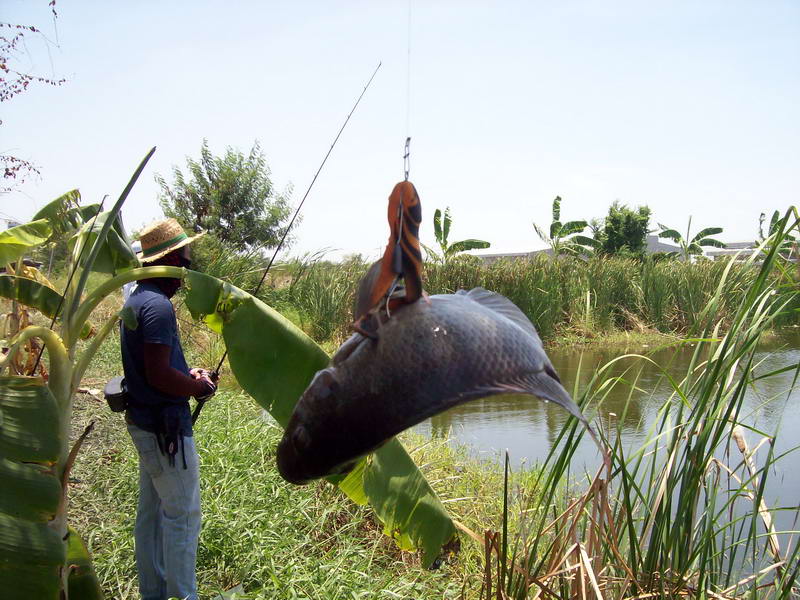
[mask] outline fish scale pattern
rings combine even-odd
[[[478,289],[465,293],[438,295],[420,300],[397,311],[378,331],[378,339],[350,340],[356,349],[330,367],[308,388],[298,403],[280,447],[285,459],[305,471],[308,478],[323,476],[341,469],[342,465],[368,453],[402,431],[459,403],[502,393],[530,394],[558,403],[585,422],[582,415],[558,380],[544,370],[555,373],[533,326],[515,305],[498,294]],[[292,444],[291,439],[302,440],[301,444]]]
[[[503,315],[465,296],[455,295],[442,295],[430,297],[430,304],[419,302],[404,309],[385,325],[374,348],[360,356],[368,365],[354,361],[345,367],[370,375],[373,389],[379,389],[386,399],[402,393],[405,397],[396,407],[405,413],[405,419],[412,418],[418,422],[451,406],[493,388],[503,391],[501,386],[517,379],[523,374],[542,371],[547,358],[537,341]],[[384,372],[392,370],[392,377],[386,378]]]

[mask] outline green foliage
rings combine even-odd
[[[556,196],[552,205],[552,220],[549,230],[549,234],[545,233],[535,222],[533,226],[540,239],[551,247],[554,256],[567,255],[575,256],[590,255],[600,245],[595,239],[580,235],[588,225],[587,221],[579,220],[562,223],[560,219],[560,207],[562,200],[560,196]]]
[[[444,264],[458,255],[469,250],[480,249],[484,249],[490,247],[490,243],[485,241],[471,238],[449,244],[448,239],[452,220],[449,207],[446,207],[443,216],[440,209],[436,209],[433,217],[434,233],[440,252],[425,247],[429,260],[433,260]]]
[[[646,237],[648,230],[651,211],[648,207],[642,206],[632,209],[616,200],[610,207],[604,222],[602,231],[598,235],[598,240],[604,253],[626,256],[633,258],[643,258],[646,248]]]
[[[161,175],[154,177],[161,188],[160,203],[165,215],[176,218],[188,230],[207,231],[228,247],[240,252],[276,246],[285,230],[284,224],[290,213],[287,194],[276,192],[270,178],[270,171],[259,145],[256,141],[248,155],[229,147],[221,158],[211,154],[205,139],[201,147],[199,161],[187,157],[187,175],[177,167],[173,167],[173,181],[170,185]]]
[[[47,265],[48,272],[51,268],[57,271],[66,269],[71,256],[69,245],[71,234],[86,223],[100,211],[100,204],[81,205],[81,195],[78,189],[73,189],[52,201],[45,206],[34,215],[33,220],[42,219],[47,219],[52,229],[52,234],[47,244],[41,246],[31,255]]]
[[[533,322],[544,339],[550,340],[574,333],[590,337],[619,330],[638,330],[647,327],[666,333],[686,334],[696,325],[700,309],[716,292],[723,274],[730,266],[731,272],[724,284],[725,294],[719,304],[719,322],[725,328],[747,288],[755,277],[754,267],[739,263],[731,266],[727,260],[705,261],[696,264],[677,261],[655,261],[600,255],[587,260],[571,258],[555,261],[540,256],[526,261],[503,260],[488,265],[459,263],[426,266],[424,285],[428,293],[452,293],[456,290],[482,286],[502,294],[514,302]],[[800,323],[800,314],[787,312],[781,323]],[[587,293],[590,313],[587,320]]]
[[[26,249],[53,241],[52,234],[70,235],[73,239],[71,262],[77,274],[62,296],[41,283],[25,277],[2,276],[0,295],[17,302],[28,301],[36,308],[54,316],[61,308],[61,336],[43,326],[27,325],[9,343],[8,351],[0,360],[0,371],[10,366],[29,339],[38,338],[44,343],[50,368],[49,379],[4,374],[0,379],[0,480],[5,500],[0,509],[0,586],[7,598],[61,599],[70,588],[85,598],[99,597],[99,590],[83,543],[67,523],[67,488],[71,469],[85,434],[70,449],[68,438],[72,399],[85,368],[116,322],[116,316],[107,322],[96,337],[76,360],[77,343],[86,328],[91,308],[82,310],[81,303],[90,272],[95,269],[104,272],[125,271],[138,264],[128,248],[123,229],[118,220],[119,210],[153,152],[154,147],[141,163],[112,209],[94,219],[97,209],[76,207],[78,192],[69,192],[44,208],[38,219],[0,238],[0,255],[19,253],[21,240]],[[83,220],[90,216],[94,226]]]
[[[68,585],[68,573],[76,574],[69,586],[91,592],[97,588],[84,545],[70,538],[67,521],[66,483],[85,434],[69,449],[66,436],[72,415],[72,396],[109,335],[117,329],[117,319],[131,317],[114,311],[89,343],[79,344],[79,335],[93,311],[112,293],[127,282],[150,277],[185,277],[184,303],[192,314],[224,337],[229,355],[229,362],[241,385],[284,426],[295,404],[315,372],[328,364],[328,355],[308,337],[274,310],[237,288],[212,277],[174,267],[138,268],[118,217],[122,205],[155,148],[143,160],[113,208],[83,223],[71,223],[60,230],[70,233],[75,278],[69,277],[63,300],[60,336],[42,326],[26,326],[10,343],[8,353],[0,359],[0,369],[6,367],[27,340],[39,337],[45,342],[51,369],[48,383],[39,377],[0,377],[0,475],[7,505],[0,507],[0,581],[18,597],[57,598]],[[330,479],[355,501],[372,505],[388,529],[406,549],[422,548],[425,566],[432,564],[440,549],[454,534],[454,525],[431,488],[397,440],[391,440],[375,453],[373,461],[366,459],[348,476]],[[27,299],[53,315],[61,305],[61,295],[31,280],[6,275],[0,284],[0,295],[17,301]],[[21,239],[27,247],[47,242],[51,232],[50,220],[57,219],[62,206],[57,200],[52,214],[33,224],[34,240],[24,227],[0,240],[0,249],[16,253]],[[39,488],[38,500],[50,502],[43,506],[26,505],[26,491],[38,472],[48,476],[57,493],[46,497]],[[89,289],[90,273],[121,273]],[[78,568],[71,570],[64,564],[70,551]],[[39,587],[29,588],[16,580],[29,577]],[[399,489],[383,480],[389,476],[394,477]]]
[[[772,216],[766,234],[764,230],[764,226],[766,215],[762,212],[759,217],[759,237],[758,244],[765,244],[768,248],[769,240],[778,232],[780,225],[780,213],[776,209]],[[793,253],[798,257],[798,235],[787,234],[781,240],[779,250],[783,256],[789,256]]]
[[[94,243],[102,235],[103,243],[97,247],[97,252],[93,255],[89,252],[84,252],[80,257],[80,263],[87,273],[92,271],[111,275],[140,266],[139,260],[133,251],[129,240],[122,224],[114,211],[107,211],[99,214],[87,220],[69,240],[68,246],[73,252],[76,246],[83,245],[94,250]]]
[[[55,241],[81,227],[99,212],[100,204],[93,204],[84,206],[80,205],[81,195],[77,188],[66,193],[47,204],[33,216],[33,220],[47,219],[51,226],[53,234],[51,241]]]
[[[102,600],[103,596],[90,555],[85,543],[71,526],[69,530],[70,534],[66,560],[70,567],[68,586],[69,593],[68,597],[72,600]]]
[[[56,318],[63,301],[63,296],[51,288],[39,282],[29,278],[2,274],[0,278],[0,297],[16,301],[25,306],[36,310],[50,319]],[[81,331],[81,337],[85,338],[90,335],[92,327],[87,323]]]
[[[727,246],[724,243],[709,236],[721,234],[723,230],[721,227],[712,227],[706,228],[697,233],[694,237],[690,237],[691,223],[691,217],[690,215],[685,238],[678,231],[669,228],[659,223],[661,230],[658,234],[658,238],[665,238],[670,239],[675,242],[680,246],[680,251],[669,253],[672,256],[680,256],[684,261],[688,261],[691,256],[703,255],[702,247],[712,247],[723,248]]]
[[[296,311],[300,327],[317,342],[333,341],[335,347],[352,333],[349,328],[353,318],[352,313],[355,292],[359,282],[366,272],[367,266],[359,257],[337,264],[326,261],[318,254],[299,258],[281,266],[280,270],[274,271],[277,279],[281,282],[275,293],[275,301],[283,310],[288,309]]]
[[[695,326],[700,308],[715,294],[720,281],[729,265],[728,259],[690,263],[649,256],[645,260],[600,254],[584,260],[567,257],[556,262],[540,255],[530,260],[502,260],[486,265],[476,257],[458,257],[444,265],[428,262],[423,272],[424,286],[429,294],[446,293],[482,286],[507,296],[529,317],[545,340],[567,337],[590,337],[624,331],[653,332],[684,335]],[[262,291],[262,299],[277,307],[316,341],[332,351],[349,335],[352,315],[353,290],[368,266],[359,259],[335,264],[314,256],[277,266]],[[735,263],[725,282],[725,294],[720,305],[719,319],[723,331],[755,274],[753,267],[743,263]],[[800,324],[800,312],[787,311],[779,317],[780,325]]]
[[[536,485],[543,495],[529,509],[513,557],[499,557],[497,563],[499,596],[521,599],[548,597],[596,598],[598,588],[608,598],[795,598],[800,562],[800,544],[791,531],[777,532],[771,515],[786,509],[797,515],[797,506],[768,507],[764,502],[766,487],[780,485],[773,474],[783,469],[771,446],[777,433],[765,433],[744,424],[749,417],[742,411],[747,390],[756,380],[799,369],[797,363],[767,374],[756,372],[759,360],[758,341],[798,299],[794,268],[777,250],[788,232],[797,233],[800,217],[793,207],[780,221],[766,253],[750,257],[748,267],[754,273],[732,311],[730,327],[724,337],[719,335],[719,314],[727,304],[731,278],[738,279],[732,262],[720,276],[717,291],[697,308],[693,358],[686,372],[676,377],[667,364],[661,367],[672,394],[658,412],[658,423],[638,448],[615,442],[607,446],[611,461],[592,478],[573,479],[570,463],[583,432],[570,422],[560,431]],[[582,407],[602,403],[611,388],[618,386],[644,387],[637,375],[637,363],[651,359],[627,354],[596,370],[587,386],[575,392]],[[764,438],[753,450],[747,449],[747,434]],[[608,377],[614,365],[630,365],[620,376]],[[491,589],[491,564],[487,565],[484,589]],[[610,438],[620,440],[622,425]],[[584,565],[574,576],[570,565]],[[766,446],[757,456],[757,446]]]
[[[50,224],[46,219],[41,219],[4,230],[0,234],[0,266],[4,266],[18,261],[25,252],[42,244],[50,238],[52,231]]]
[[[250,291],[254,290],[260,281],[268,261],[258,249],[249,249],[237,252],[232,250],[230,246],[213,235],[205,235],[192,244],[191,253],[193,269],[226,281],[242,289]]]
[[[335,487],[323,482],[298,487],[285,484],[274,467],[275,449],[283,431],[245,394],[238,390],[221,392],[206,405],[195,429],[200,453],[203,524],[198,551],[197,573],[200,598],[213,598],[223,590],[241,584],[251,600],[294,598],[341,600],[348,598],[432,598],[454,600],[460,598],[464,576],[468,576],[467,588],[476,586],[480,571],[478,548],[463,538],[460,553],[434,570],[421,569],[418,557],[401,551],[384,533],[371,508],[354,504]],[[74,489],[71,504],[74,525],[82,531],[92,532],[88,540],[94,552],[94,564],[107,599],[138,600],[132,531],[137,491],[138,457],[128,437],[123,420],[86,395],[77,396],[74,431],[95,420],[95,430],[83,448],[74,474],[82,483]],[[404,443],[442,498],[461,499],[448,505],[460,521],[479,531],[497,518],[496,473],[488,466],[471,459],[464,448],[454,452],[445,441],[427,442],[417,435],[404,435]]]

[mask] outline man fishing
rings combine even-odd
[[[195,565],[201,521],[199,486],[199,461],[193,437],[189,397],[207,398],[217,390],[208,370],[188,368],[179,339],[175,311],[170,299],[181,286],[181,279],[164,277],[140,280],[124,305],[136,315],[137,326],[134,330],[123,326],[121,334],[121,353],[129,399],[126,414],[128,430],[139,454],[139,496],[135,529],[135,551],[140,593],[143,600],[165,600],[172,597],[197,600]],[[145,266],[165,265],[188,268],[191,264],[189,245],[202,235],[188,236],[174,218],[153,223],[141,232],[141,252],[138,256]]]

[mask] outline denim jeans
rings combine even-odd
[[[139,454],[139,496],[135,528],[135,551],[141,600],[165,600],[172,597],[191,600],[197,600],[195,565],[201,521],[199,483],[199,462],[193,436],[184,438],[184,444],[171,467],[167,456],[160,453],[155,435],[129,423],[128,430]],[[185,452],[186,470],[183,467],[181,452]]]

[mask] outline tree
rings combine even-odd
[[[583,232],[589,224],[583,220],[572,221],[562,224],[560,220],[560,205],[562,200],[560,196],[556,196],[552,205],[552,220],[548,235],[534,222],[533,226],[539,238],[550,246],[555,257],[564,254],[576,256],[591,254],[593,250],[600,245],[596,240],[582,235],[575,235]]]
[[[712,247],[723,248],[727,246],[724,243],[709,236],[716,235],[724,230],[720,227],[711,227],[703,229],[690,239],[691,217],[690,215],[685,238],[677,230],[669,228],[662,224],[658,224],[662,231],[658,232],[658,237],[670,239],[677,243],[680,247],[680,251],[671,252],[667,254],[674,257],[680,256],[683,260],[689,262],[690,256],[703,255],[702,247]]]
[[[602,231],[598,233],[598,240],[604,253],[609,254],[615,254],[628,255],[639,258],[643,257],[646,249],[646,237],[648,230],[651,211],[648,207],[642,206],[632,209],[616,200],[610,207],[608,214],[605,219]]]
[[[169,184],[158,174],[155,178],[161,189],[159,201],[165,214],[176,219],[187,229],[208,231],[229,247],[238,252],[274,247],[278,244],[285,230],[283,224],[291,213],[287,194],[278,193],[274,190],[266,160],[256,140],[248,156],[228,146],[223,157],[212,156],[205,138],[201,147],[200,160],[186,159],[188,172],[186,177],[177,166],[173,167],[173,184]]]
[[[21,48],[26,48],[31,36],[36,35],[47,44],[51,43],[36,26],[0,22],[0,102],[5,102],[26,91],[31,84],[45,84],[53,86],[59,86],[65,83],[66,79],[52,79],[17,70],[14,65]],[[41,173],[35,164],[27,160],[3,152],[0,156],[0,167],[3,171],[3,182],[0,186],[0,194],[10,191],[14,184],[22,184],[28,176],[37,176]],[[51,0],[49,4],[55,21],[57,15],[55,8],[55,0]]]
[[[459,254],[469,250],[490,248],[490,243],[486,241],[471,238],[449,244],[448,239],[452,220],[449,207],[446,208],[442,219],[442,211],[437,208],[434,214],[433,221],[435,237],[440,249],[440,254],[426,246],[424,247],[429,257],[435,261],[444,264]]]

